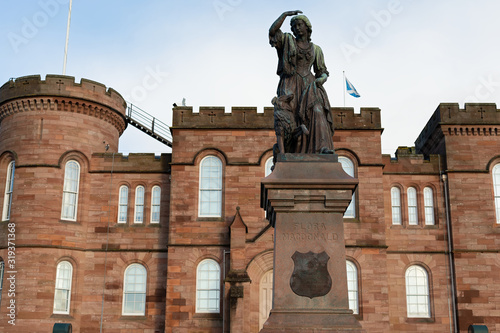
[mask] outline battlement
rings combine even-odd
[[[393,158],[389,155],[382,155],[382,159],[384,166],[383,174],[433,174],[438,175],[440,170],[440,155],[431,155],[427,157],[417,152],[415,147],[411,147],[399,146],[395,153],[395,158]]]
[[[257,107],[232,107],[230,113],[225,113],[224,107],[200,107],[199,113],[194,113],[192,107],[181,106],[173,108],[173,128],[209,128],[214,129],[218,128],[239,129],[274,129],[274,107],[265,107],[263,113],[257,113]],[[360,113],[354,113],[354,108],[344,107],[331,107],[335,129],[381,129],[380,108],[361,108]]]
[[[80,83],[76,83],[74,77],[61,75],[46,75],[45,80],[42,80],[40,75],[31,75],[10,80],[0,87],[0,104],[13,99],[40,96],[56,97],[57,96],[74,98],[98,103],[108,107],[124,115],[125,115],[126,103],[122,96],[115,90],[97,82],[82,78]]]
[[[360,108],[360,113],[354,113],[354,108],[350,107],[333,107],[331,108],[334,124],[336,129],[382,129],[381,124],[381,112],[380,108],[368,107]]]
[[[165,153],[158,156],[153,153],[132,153],[124,156],[122,153],[111,153],[107,152],[105,153],[93,153],[91,163],[91,172],[104,173],[108,172],[121,173],[170,173],[171,154]]]
[[[415,144],[417,151],[427,153],[428,148],[423,148],[430,145],[436,145],[436,142],[442,140],[436,137],[439,137],[443,134],[437,135],[435,130],[442,125],[458,125],[462,126],[467,125],[500,125],[500,110],[497,108],[495,103],[466,103],[464,109],[460,109],[458,103],[440,103],[415,142]]]

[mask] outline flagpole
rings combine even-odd
[[[70,27],[71,15],[72,4],[72,0],[70,0],[69,5],[69,11],[68,15],[67,28],[65,46],[64,56],[63,67],[63,73],[61,74],[65,75],[66,73],[66,66],[67,58],[68,44]]]
[[[343,71],[343,88],[344,92],[343,96],[344,106],[345,108],[345,100],[346,86],[345,81],[346,83],[345,78],[345,71]]]

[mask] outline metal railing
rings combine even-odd
[[[127,101],[127,122],[154,138],[172,148],[172,137],[171,132],[169,126],[146,112],[138,107]]]

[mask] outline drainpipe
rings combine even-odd
[[[456,280],[454,253],[452,232],[450,212],[449,196],[448,183],[448,177],[446,172],[441,172],[441,179],[443,182],[445,205],[446,222],[447,232],[448,254],[450,276],[451,292],[452,317],[453,321],[454,332],[459,332],[458,320],[457,305],[456,287],[455,278]]]
[[[226,290],[225,286],[226,272],[226,258],[227,254],[230,254],[230,250],[224,250],[223,253],[223,295],[222,293],[223,297],[223,313],[222,332],[225,333],[226,317],[226,310],[227,312],[226,305]]]

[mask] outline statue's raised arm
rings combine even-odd
[[[281,27],[286,17],[290,16],[294,16],[299,14],[303,12],[299,10],[294,10],[296,11],[288,11],[281,14],[271,26],[269,31],[269,35],[275,35],[276,33]]]
[[[329,74],[325,65],[323,53],[320,47],[311,42],[312,26],[308,18],[304,15],[296,15],[303,13],[299,10],[283,12],[269,28],[269,39],[271,46],[277,49],[278,61],[277,73],[280,78],[277,90],[277,97],[275,105],[275,127],[279,143],[275,150],[281,153],[304,153],[313,154],[334,152],[333,141],[333,120],[326,91],[323,86]],[[290,16],[291,33],[280,31],[284,21]],[[315,73],[311,73],[313,68]]]

